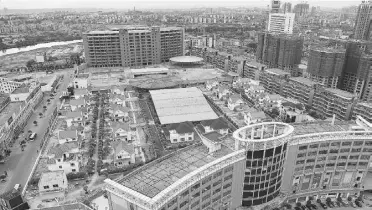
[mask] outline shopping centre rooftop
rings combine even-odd
[[[187,147],[169,155],[163,157],[144,166],[122,178],[115,179],[116,182],[144,195],[152,198],[165,189],[183,177],[209,163],[233,152],[234,151],[224,146],[218,151],[212,154],[208,154],[208,150],[206,146],[202,145],[196,145]]]
[[[303,135],[317,133],[329,132],[348,131],[351,127],[352,126],[356,126],[357,124],[353,121],[336,121],[333,125],[330,121],[325,121],[321,122],[317,121],[316,122],[302,123],[298,123],[290,124],[294,127],[294,131],[293,134],[296,135]]]

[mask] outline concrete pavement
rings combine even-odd
[[[48,95],[44,95],[43,100],[32,115],[24,129],[24,132],[11,149],[12,151],[10,156],[4,164],[0,164],[0,174],[3,174],[6,170],[8,173],[7,182],[0,184],[0,194],[9,190],[13,188],[15,184],[20,184],[23,188],[35,162],[40,151],[40,147],[41,139],[46,131],[53,111],[56,106],[60,106],[59,98],[63,90],[65,90],[72,79],[69,75],[73,74],[73,70],[70,71],[66,72],[65,71],[63,80],[59,83],[60,85],[59,90],[58,88],[57,93],[51,101],[49,105],[47,105],[46,100],[50,98],[49,93]],[[37,133],[38,135],[35,141],[31,142],[28,141],[23,152],[19,145],[20,140],[21,140],[28,136],[28,130],[32,130],[32,131]],[[39,117],[39,113],[42,112],[43,114],[43,107],[45,105],[47,106],[47,110],[42,118]],[[37,127],[32,122],[36,120],[38,123]]]

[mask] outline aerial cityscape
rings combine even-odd
[[[0,210],[269,210],[372,209],[372,0],[337,1],[309,0],[182,1],[58,0],[0,0]]]

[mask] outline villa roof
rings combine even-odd
[[[229,87],[226,85],[220,85],[218,88],[218,92],[223,92],[227,90],[228,91],[229,91]]]
[[[119,129],[124,129],[122,130],[129,131],[130,129],[129,125],[128,123],[120,122],[111,122],[110,125],[114,133]]]
[[[123,141],[118,141],[120,142],[113,142],[113,146],[115,150],[115,154],[119,154],[120,152],[124,151],[130,154],[133,154],[135,152],[134,147],[134,145]]]
[[[201,122],[201,125],[203,125],[203,127],[209,126],[214,130],[227,129],[229,128],[228,125],[223,119],[219,118],[218,119],[206,120]]]
[[[69,142],[62,144],[58,144],[55,146],[50,148],[48,152],[48,154],[54,154],[55,156],[55,158],[61,158],[65,152],[66,153],[67,153],[73,149],[79,148],[78,147],[77,143],[73,142]]]
[[[229,101],[230,99],[232,103],[235,103],[239,100],[241,100],[241,96],[238,94],[233,94],[235,95],[231,95],[229,98]]]
[[[58,170],[60,171],[55,171],[43,172],[41,175],[39,182],[39,186],[43,186],[47,185],[51,183],[55,183],[56,180],[63,180],[66,176],[66,175],[63,170]]]
[[[287,101],[286,101],[282,103],[282,106],[285,107],[291,107],[296,109],[303,110],[305,109],[304,105],[301,103],[295,103]]]
[[[203,136],[211,141],[216,143],[217,142],[221,142],[222,140],[221,138],[223,135],[215,131],[210,132],[205,134],[203,134]]]
[[[120,111],[121,111],[125,113],[129,112],[130,110],[128,107],[120,105],[110,103],[112,104],[110,104],[110,108],[113,112]]]
[[[180,123],[176,123],[168,125],[167,128],[169,131],[172,130],[177,130],[175,131],[179,134],[191,133],[194,132],[193,125],[191,122],[182,122]]]

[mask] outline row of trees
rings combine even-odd
[[[73,68],[74,64],[75,64],[79,65],[85,61],[81,57],[80,59],[80,54],[76,53],[72,53],[69,58],[67,58],[60,60],[58,58],[54,57],[49,57],[46,61],[42,63],[38,63],[33,59],[27,61],[26,65],[27,69],[29,72],[40,71],[50,71],[60,69]]]

